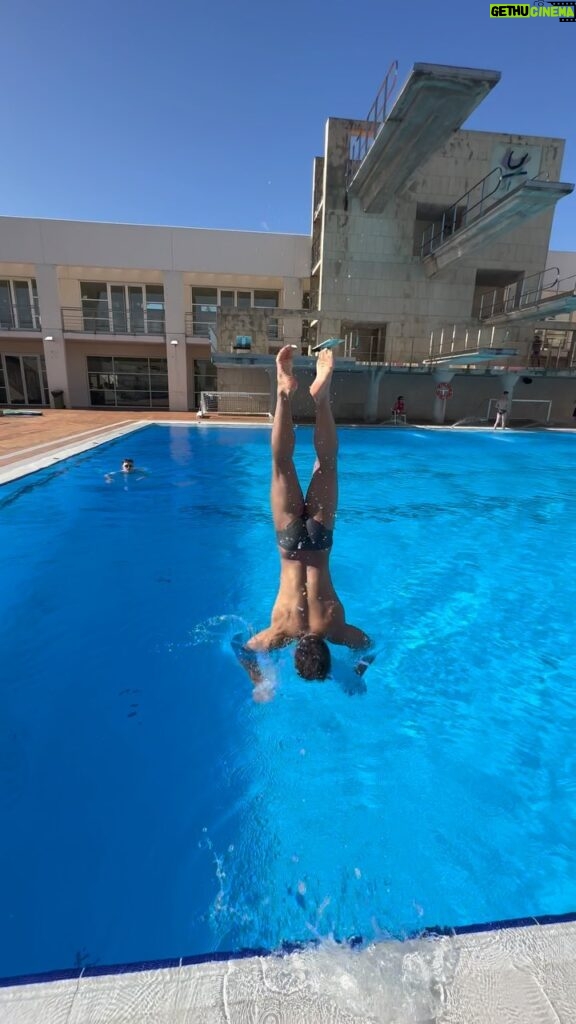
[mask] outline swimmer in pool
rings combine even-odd
[[[114,477],[119,474],[124,476],[126,475],[139,474],[136,479],[142,479],[146,474],[146,470],[136,467],[133,459],[127,458],[122,461],[121,468],[118,472],[112,472],[105,475],[106,482],[111,482]]]
[[[338,495],[337,466],[338,437],[330,403],[330,391],[334,362],[334,351],[328,348],[318,352],[315,378],[310,390],[316,409],[314,436],[316,459],[311,480],[304,498],[293,461],[295,442],[291,402],[298,385],[293,373],[291,346],[283,346],[277,357],[277,401],[271,436],[272,462],[271,505],[280,559],[280,586],[272,612],[270,626],[255,635],[242,647],[234,644],[235,653],[256,687],[265,681],[256,653],[269,651],[295,643],[294,660],[297,673],[306,680],[324,680],[330,675],[331,655],[327,642],[366,652],[356,667],[357,674],[361,676],[373,657],[367,652],[371,639],[360,629],[347,623],[343,606],[335,591],[330,574],[329,559],[332,546]]]

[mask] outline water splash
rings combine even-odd
[[[225,614],[214,616],[193,626],[186,639],[178,641],[174,640],[167,641],[159,646],[160,653],[166,651],[170,654],[175,654],[180,651],[204,645],[220,644],[224,647],[228,645],[235,634],[240,633],[247,638],[254,632],[252,626],[241,617],[234,614]]]

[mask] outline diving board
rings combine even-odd
[[[547,296],[545,295],[531,304],[514,309],[509,312],[501,312],[490,317],[483,319],[483,323],[493,325],[521,321],[534,321],[576,311],[576,286],[574,288]],[[544,325],[546,329],[556,329],[556,324],[552,321]],[[562,329],[574,329],[574,324],[566,326],[561,324]],[[541,328],[543,324],[539,324],[534,327]]]
[[[554,182],[531,179],[490,205],[486,211],[475,213],[471,223],[464,217],[462,225],[442,240],[421,260],[429,277],[451,263],[486,245],[504,233],[508,233],[527,221],[547,210],[574,190],[574,184],[570,183]]]
[[[405,186],[412,175],[439,149],[446,143],[454,131],[458,129],[501,78],[500,73],[496,71],[417,63],[413,68],[396,101],[381,126],[370,149],[360,164],[350,183],[349,193],[360,198],[365,213],[381,213],[389,201]]]
[[[423,360],[424,364],[430,366],[447,366],[470,365],[482,362],[494,361],[498,359],[507,359],[518,355],[518,350],[513,348],[492,347],[494,348],[479,348],[456,352],[450,354],[445,356],[441,355]]]

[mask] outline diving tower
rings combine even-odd
[[[390,111],[379,125],[376,119],[378,115],[378,95],[369,116],[365,135],[359,136],[357,151],[353,152],[348,178],[348,193],[359,198],[365,213],[381,213],[391,199],[401,191],[411,177],[450,137],[465,121],[500,79],[501,75],[496,71],[416,63]],[[390,90],[386,79],[383,88],[385,100]],[[372,110],[375,118],[371,123]]]

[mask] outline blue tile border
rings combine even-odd
[[[245,959],[253,957],[265,957],[280,956],[319,946],[319,939],[308,942],[284,943],[276,950],[259,947],[249,948],[233,951],[219,951],[175,958],[157,959],[110,965],[96,965],[63,969],[39,973],[0,978],[0,988],[44,983],[65,980],[133,973],[206,963]],[[388,935],[389,940],[409,940],[471,934],[531,926],[568,923],[576,921],[576,911],[563,914],[543,915],[487,922],[461,926],[434,926],[400,936]],[[362,947],[364,940],[359,935],[338,944],[356,948]]]

